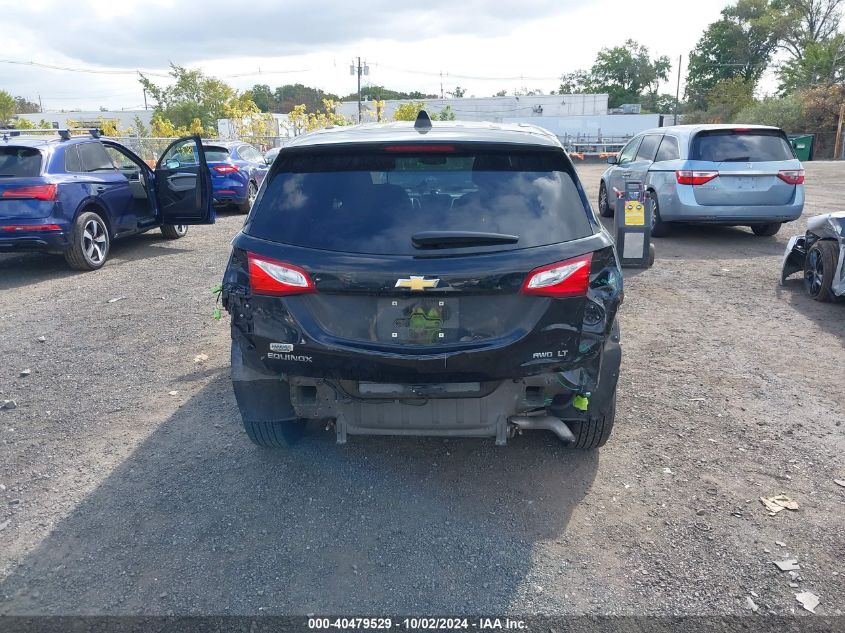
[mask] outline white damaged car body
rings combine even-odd
[[[790,276],[797,272],[803,272],[805,290],[810,296],[819,301],[832,301],[845,296],[845,211],[841,211],[817,216],[809,219],[805,235],[791,237],[786,248],[782,269],[781,284]]]

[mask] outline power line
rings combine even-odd
[[[53,70],[92,74],[115,75],[136,75],[142,72],[139,70],[121,69],[83,68],[53,65],[32,61],[0,59],[0,63],[25,66],[30,66]],[[170,77],[170,75],[160,73],[143,71],[145,75],[160,77]]]
[[[444,72],[426,71],[410,69],[405,69],[383,64],[373,63],[374,66],[378,66],[385,69],[405,73],[440,77],[441,76],[461,79],[465,79],[485,81],[559,81],[562,76],[558,75],[553,77],[539,77],[522,75],[509,77],[505,76],[498,77],[494,76],[481,76]]]

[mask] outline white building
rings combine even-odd
[[[514,118],[525,119],[535,119],[549,117],[603,115],[608,113],[608,94],[577,94],[575,95],[550,95],[436,99],[423,99],[430,114],[438,113],[448,106],[458,120],[499,122]],[[402,104],[415,102],[419,100],[385,100],[382,120],[392,120],[395,111]],[[342,102],[337,112],[357,122],[358,110],[357,101]],[[371,101],[363,101],[362,106],[363,121],[376,121],[375,104]]]
[[[19,119],[25,119],[37,126],[43,119],[54,129],[65,129],[69,127],[68,123],[69,119],[76,127],[89,128],[97,127],[101,120],[114,122],[119,129],[136,128],[135,118],[139,118],[142,124],[148,128],[150,128],[153,110],[140,110],[100,111],[48,111],[36,113],[16,115]]]

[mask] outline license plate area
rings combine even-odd
[[[735,185],[738,190],[752,190],[756,189],[756,184],[757,178],[752,176],[745,176],[741,177],[735,177]]]
[[[376,323],[376,337],[379,342],[421,345],[436,345],[455,342],[458,338],[460,320],[458,299],[423,297],[415,298],[386,298],[379,299]]]

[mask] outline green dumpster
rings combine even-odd
[[[806,135],[790,135],[789,140],[798,159],[803,162],[812,160],[814,140],[814,135],[810,134]]]

